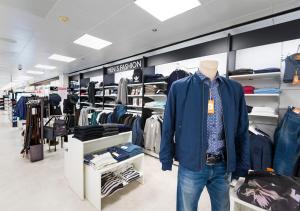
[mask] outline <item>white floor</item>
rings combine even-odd
[[[45,151],[45,159],[39,162],[31,163],[19,154],[22,148],[23,140],[21,136],[21,131],[17,128],[12,128],[8,120],[8,116],[1,110],[0,118],[0,210],[7,211],[72,211],[76,210],[81,211],[95,211],[96,209],[86,201],[82,201],[70,190],[64,177],[63,154],[63,150],[59,146],[57,152],[51,152]],[[152,157],[146,156],[145,161],[145,184],[143,185],[136,183],[131,184],[112,196],[104,199],[103,210],[108,211],[172,211],[176,211],[176,193],[177,167],[174,167],[172,172],[162,172],[160,169],[160,164],[158,160]],[[202,195],[199,205],[199,211],[210,211],[210,201],[206,190]]]

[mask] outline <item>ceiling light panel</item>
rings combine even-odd
[[[41,71],[26,71],[27,74],[38,75],[42,75],[45,73]]]
[[[38,64],[34,67],[41,69],[52,70],[57,68],[55,66],[45,65]]]
[[[161,21],[164,21],[171,18],[176,16],[185,12],[201,5],[201,4],[199,0],[136,0],[135,3],[140,7]]]
[[[86,34],[74,41],[74,43],[80,45],[94,49],[99,50],[112,44],[111,42],[104,40],[101,39],[87,34]]]
[[[74,61],[77,59],[70,57],[57,54],[55,54],[51,55],[48,59],[54,60],[58,61],[65,62],[69,63]]]

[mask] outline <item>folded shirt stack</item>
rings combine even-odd
[[[119,163],[120,162],[129,158],[130,157],[128,153],[120,148],[118,147],[111,147],[107,149],[108,153],[109,151],[115,160],[116,159]]]
[[[110,147],[105,150],[100,151],[91,153],[84,156],[84,164],[90,165],[96,168],[96,169],[100,169],[108,165],[113,164],[117,162],[120,162],[129,158],[137,155],[143,153],[143,149],[140,147],[129,143],[118,146]]]
[[[231,76],[238,75],[242,75],[253,74],[254,70],[253,72],[253,69],[243,68],[239,69],[237,69],[233,71],[229,72],[230,77]]]
[[[108,153],[98,154],[100,155],[95,154],[93,159],[91,160],[90,161],[90,165],[94,167],[95,169],[99,170],[107,166],[118,162],[113,158],[114,157],[110,154],[112,153],[106,152]]]
[[[271,73],[278,72],[282,71],[278,68],[266,68],[262,69],[254,70],[255,75],[256,74],[263,73]]]
[[[130,129],[128,126],[119,124],[103,124],[101,125],[97,125],[81,126],[75,127],[74,132],[74,137],[82,141],[86,141],[103,137],[116,135],[120,133],[118,132],[123,132],[130,131]]]
[[[255,87],[251,86],[245,86],[243,87],[244,93],[245,94],[254,94]]]
[[[121,145],[120,148],[121,149],[128,153],[129,155],[129,157],[133,157],[139,154],[143,153],[143,148],[142,148],[139,146],[135,145],[131,143],[129,143],[127,144]]]
[[[165,108],[165,106],[166,102],[164,101],[152,101],[154,102],[145,103],[145,107],[154,107],[161,108]]]
[[[156,74],[154,75],[144,75],[144,82],[147,83],[154,82],[158,82],[167,81],[168,79],[168,77],[166,77],[161,74]]]
[[[251,113],[251,114],[256,115],[275,115],[276,113],[276,109],[271,107],[253,107]]]
[[[263,88],[259,89],[255,89],[254,91],[254,94],[277,94],[281,93],[281,90],[278,88]]]
[[[107,136],[117,135],[119,133],[119,129],[117,125],[113,124],[104,124],[100,126],[104,127],[103,128],[103,135],[104,137]]]
[[[141,177],[140,173],[135,170],[132,164],[130,164],[121,168],[115,172],[109,172],[102,175],[101,180],[101,193],[102,197],[109,196],[110,196],[120,190],[129,183]]]
[[[140,173],[135,170],[132,164],[131,164],[127,166],[118,172],[117,173],[118,176],[127,183],[129,183],[139,178],[140,177]]]
[[[102,197],[108,196],[113,194],[114,193],[118,192],[117,191],[122,189],[126,184],[124,184],[124,181],[119,177],[114,175],[114,174],[110,172],[102,176],[101,181],[101,193]]]
[[[104,130],[103,126],[99,125],[90,125],[88,126],[81,126],[75,127],[74,132],[74,137],[82,141],[86,141],[94,139],[101,138],[103,135]]]

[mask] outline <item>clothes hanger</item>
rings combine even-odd
[[[253,121],[249,121],[249,126],[248,130],[253,133],[253,134],[258,135],[264,136],[265,135],[256,130],[256,128]]]

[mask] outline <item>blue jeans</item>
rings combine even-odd
[[[300,115],[293,112],[292,108],[288,108],[288,110],[279,125],[275,132],[274,137],[275,149],[275,153],[273,167],[276,173],[283,175],[289,176],[293,176],[293,172],[298,158],[300,155]]]
[[[177,211],[197,211],[198,203],[199,199],[204,187],[206,186],[209,194],[210,195],[212,211],[229,211],[230,208],[229,193],[231,175],[226,172],[226,167],[225,163],[219,163],[215,165],[206,165],[205,168],[200,171],[192,171],[180,166],[178,174],[177,197]]]

